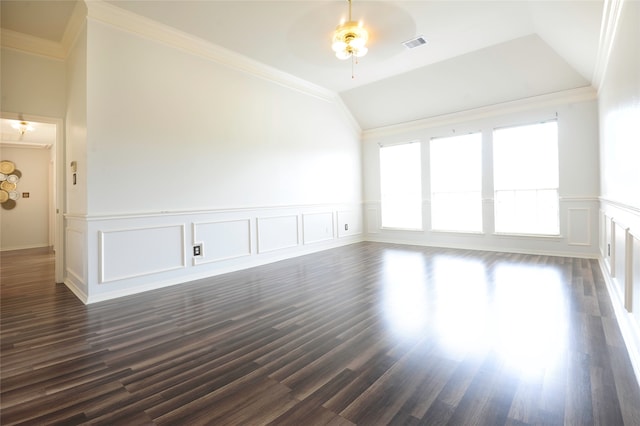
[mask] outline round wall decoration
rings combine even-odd
[[[4,160],[6,161],[0,161],[0,172],[7,175],[12,173],[15,169],[15,166],[13,162]]]
[[[13,209],[16,205],[16,201],[20,196],[17,190],[17,185],[23,174],[18,170],[16,170],[15,165],[12,161],[4,160],[0,162],[0,204],[2,208],[8,210]]]

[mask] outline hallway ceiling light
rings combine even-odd
[[[343,60],[355,57],[357,58],[365,55],[368,51],[366,44],[368,40],[368,32],[363,26],[362,22],[357,22],[352,20],[351,5],[351,0],[348,0],[349,4],[349,20],[340,24],[334,32],[332,49],[335,53],[337,58]]]
[[[29,123],[25,121],[21,121],[13,124],[12,123],[12,128],[18,130],[21,136],[25,134],[28,131],[33,131],[34,127]]]

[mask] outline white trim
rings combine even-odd
[[[213,271],[209,270],[192,269],[195,273],[151,283],[135,287],[129,287],[101,293],[90,297],[81,297],[72,288],[71,290],[86,304],[90,304],[158,289],[175,285],[188,285],[194,281],[211,278],[220,275],[247,269],[272,263],[278,261],[290,259],[308,254],[362,242],[362,238],[354,236],[340,240],[335,239],[328,242],[305,246],[299,246],[303,249],[297,252],[272,253],[259,257],[254,257],[250,264],[233,264]]]
[[[580,258],[587,259],[598,259],[597,253],[583,253],[556,251],[540,250],[530,250],[509,246],[502,247],[480,246],[469,247],[468,243],[456,244],[445,244],[441,243],[433,244],[428,241],[422,240],[411,240],[395,238],[386,238],[383,236],[369,236],[364,241],[409,245],[423,247],[441,248],[465,250],[520,254],[562,257]]]
[[[635,215],[640,215],[640,208],[614,200],[603,197],[599,197],[599,200],[603,203],[610,205]]]
[[[246,222],[248,229],[248,252],[246,253],[233,256],[220,257],[220,258],[205,259],[204,248],[199,259],[194,256],[192,260],[192,265],[195,266],[212,263],[235,259],[243,257],[251,256],[253,252],[252,241],[251,218],[239,218],[237,219],[213,221],[197,222],[192,222],[192,245],[203,244],[202,240],[197,240],[196,234],[198,225],[200,225],[240,222]]]
[[[567,244],[577,246],[592,246],[591,223],[591,208],[573,208],[569,207],[571,208],[567,208]],[[572,242],[572,235],[571,231],[572,227],[572,218],[571,211],[587,211],[587,243]]]
[[[599,197],[595,196],[564,196],[560,195],[559,197],[559,201],[562,202],[597,202],[599,201]]]
[[[302,219],[302,244],[305,245],[313,244],[324,241],[335,239],[336,229],[336,222],[337,220],[333,211],[321,211],[317,212],[301,213]],[[314,215],[331,215],[331,235],[324,238],[313,240],[309,240],[306,238],[305,227],[305,217],[313,216]]]
[[[536,234],[518,233],[498,232],[494,232],[490,235],[501,238],[520,238],[535,239],[550,240],[554,240],[561,241],[564,237],[560,234]]]
[[[11,247],[2,247],[0,248],[0,252],[9,251],[22,250],[40,248],[48,248],[52,246],[50,244],[46,244],[42,245],[41,244],[37,244],[38,245],[13,246]]]
[[[256,230],[257,252],[258,254],[262,254],[300,246],[300,220],[298,214],[291,215],[265,216],[256,217]],[[260,234],[260,222],[263,221],[264,222],[270,219],[281,219],[283,218],[295,218],[296,228],[295,230],[296,240],[295,244],[292,244],[275,248],[267,249],[261,249]]]
[[[593,75],[591,80],[599,92],[602,87],[606,73],[616,34],[621,11],[623,7],[624,0],[604,0],[598,50]]]
[[[526,111],[536,108],[548,107],[563,104],[597,100],[597,93],[593,87],[586,86],[580,88],[563,91],[491,105],[469,110],[461,111],[404,123],[366,130],[363,133],[363,141],[409,132],[422,130],[434,127],[456,124],[512,113]]]
[[[68,23],[62,38],[61,44],[65,52],[65,56],[68,55],[75,43],[86,23],[87,9],[84,1],[77,1]]]
[[[144,227],[126,228],[103,231],[98,231],[98,267],[99,275],[98,284],[104,284],[119,281],[166,272],[187,268],[185,240],[186,234],[185,230],[186,226],[183,224],[173,224],[171,225],[164,225]],[[125,232],[130,232],[153,229],[168,229],[170,228],[180,228],[182,248],[181,265],[160,269],[156,269],[145,272],[114,277],[109,280],[105,279],[105,259],[104,238],[105,234],[111,234]]]
[[[627,312],[619,298],[615,285],[610,276],[606,272],[605,263],[602,257],[598,257],[599,263],[613,309],[615,317],[621,332],[630,360],[635,376],[636,380],[640,385],[640,330],[631,313]]]
[[[316,211],[315,209],[323,209],[321,211],[328,209],[332,211],[348,205],[353,205],[362,206],[362,202],[356,202],[354,203],[334,203],[312,204],[288,204],[265,206],[249,206],[225,207],[203,210],[162,211],[158,212],[123,213],[121,214],[91,215],[75,213],[68,213],[63,216],[67,219],[74,219],[88,222],[110,220],[139,219],[143,218],[164,217],[187,215],[216,214],[271,210],[285,210],[289,209],[302,210],[306,213],[312,213]],[[309,211],[303,210],[308,208]]]
[[[81,302],[85,304],[85,305],[89,303],[89,300],[87,295],[71,281],[69,280],[64,280],[65,285]]]
[[[58,60],[64,60],[66,57],[66,52],[62,44],[3,28],[0,31],[0,39],[2,47],[16,50],[50,58]]]

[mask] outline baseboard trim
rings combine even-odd
[[[65,278],[64,283],[64,284],[81,302],[85,304],[85,305],[89,303],[89,300],[87,295],[70,280]]]
[[[365,241],[396,244],[419,246],[437,248],[467,250],[505,253],[524,254],[544,256],[566,257],[586,259],[598,259],[598,253],[586,253],[568,252],[537,250],[527,250],[511,247],[505,247],[471,246],[460,244],[461,245],[451,244],[431,244],[427,242],[411,240],[400,240],[396,238],[391,239],[383,238],[372,238],[371,235],[365,237]]]

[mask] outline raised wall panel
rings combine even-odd
[[[614,224],[610,216],[604,215],[604,225],[603,229],[604,239],[604,256],[603,256],[605,264],[608,267],[610,276],[614,278],[615,272],[613,267],[612,260],[615,254],[615,247],[613,239]]]
[[[211,222],[193,223],[193,244],[202,242],[203,248],[202,258],[194,258],[194,264],[200,264],[231,259],[251,255],[251,240],[250,219],[236,220]]]
[[[631,278],[632,298],[632,304],[631,309],[636,320],[640,325],[640,236],[637,236],[631,233],[631,248],[630,252],[631,256],[631,269],[630,274]]]
[[[605,258],[606,254],[606,231],[605,233],[606,225],[606,216],[602,210],[599,210],[599,245],[600,253],[603,259]]]
[[[343,237],[360,234],[362,231],[362,222],[360,214],[354,211],[340,211],[337,213],[338,217],[338,237]]]
[[[371,234],[380,232],[380,227],[378,209],[371,208],[366,210],[367,233]]]
[[[570,208],[567,210],[568,214],[568,244],[573,245],[578,245],[587,246],[591,245],[590,216],[590,209],[584,208]]]
[[[106,283],[184,268],[186,264],[185,253],[185,225],[172,225],[168,226],[100,231],[99,236],[100,253],[99,258],[99,283]]]
[[[83,231],[72,228],[66,228],[66,243],[65,268],[66,274],[70,276],[76,283],[86,285],[85,280],[85,250],[84,235]]]
[[[323,213],[311,213],[302,215],[303,227],[303,240],[304,244],[308,244],[318,242],[329,240],[334,238],[334,231],[335,227],[334,222],[334,216],[332,212],[325,212]]]
[[[258,252],[263,253],[297,246],[299,244],[298,215],[288,215],[290,216],[268,217],[262,217],[257,219],[257,228]]]
[[[627,294],[625,285],[626,283],[626,255],[626,236],[627,230],[615,222],[614,241],[614,245],[615,249],[612,267],[615,272],[614,277],[614,281],[621,297],[621,300],[626,301]]]

